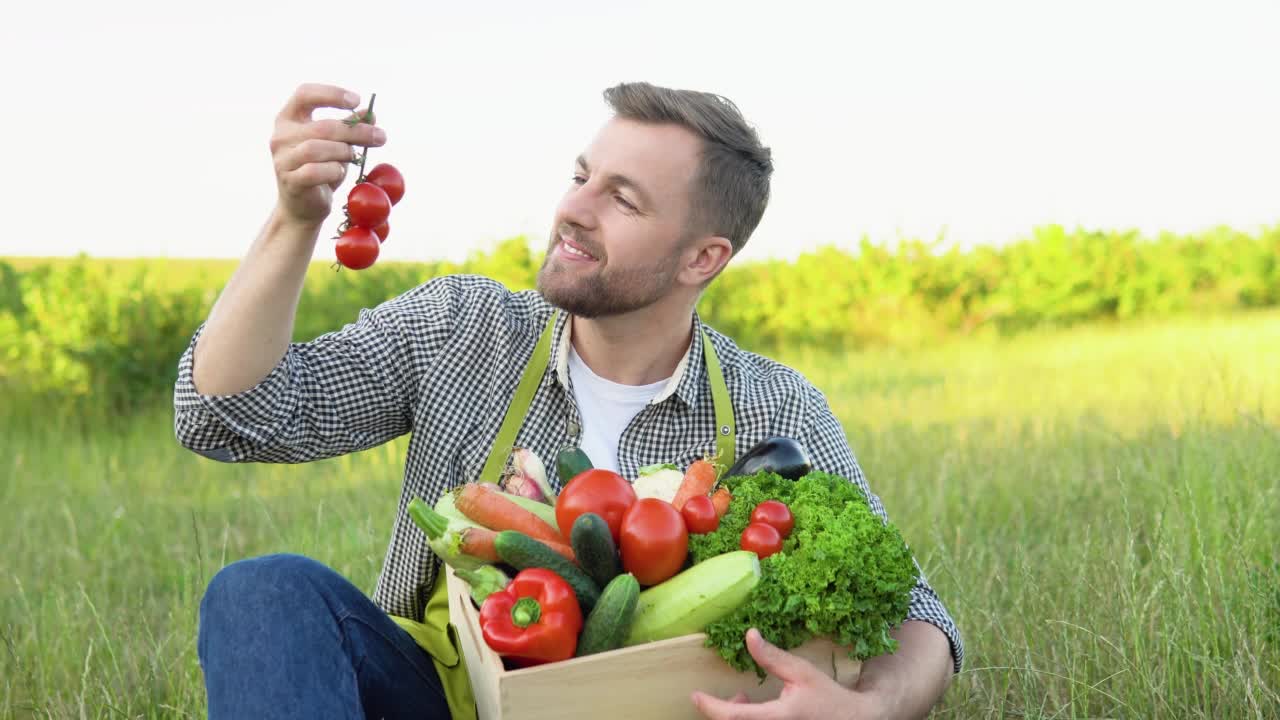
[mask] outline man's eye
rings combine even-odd
[[[637,209],[633,204],[628,202],[623,196],[619,195],[615,197],[619,204],[623,206],[627,210],[633,212]]]
[[[580,175],[575,174],[572,179],[572,182],[577,185],[581,185],[586,182],[586,178]]]

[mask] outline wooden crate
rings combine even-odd
[[[771,675],[762,685],[754,673],[737,673],[712,650],[703,646],[705,635],[700,633],[530,668],[506,671],[500,657],[485,644],[479,628],[478,613],[469,595],[468,585],[447,569],[447,578],[451,620],[457,627],[474,694],[480,720],[638,720],[701,719],[689,698],[696,689],[727,699],[742,690],[754,701],[779,697],[782,683]],[[858,677],[861,663],[849,659],[845,650],[824,639],[816,639],[792,651],[807,658],[846,685],[852,685]]]

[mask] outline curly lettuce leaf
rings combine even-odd
[[[753,508],[764,500],[777,499],[787,504],[795,517],[795,527],[781,552],[761,561],[762,578],[746,604],[731,615],[707,628],[708,641],[732,667],[742,671],[753,669],[762,679],[765,673],[751,657],[745,645],[745,630],[756,626],[769,641],[785,649],[795,648],[815,637],[828,637],[851,650],[851,656],[862,660],[896,650],[896,642],[888,633],[905,619],[917,569],[897,527],[876,517],[858,487],[844,478],[816,471],[794,482],[768,472],[727,480],[734,499],[716,532],[690,537],[690,547],[695,563],[736,549]]]

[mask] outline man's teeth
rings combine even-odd
[[[564,243],[563,246],[565,250],[571,254],[585,258],[589,259],[593,259],[591,256],[582,251],[581,251],[566,243]]]

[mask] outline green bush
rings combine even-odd
[[[1165,234],[1146,239],[1133,232],[1072,231],[1048,225],[1013,243],[962,251],[912,239],[889,248],[863,240],[852,252],[825,247],[790,261],[736,262],[708,289],[699,306],[705,319],[746,346],[765,351],[787,344],[850,349],[876,345],[914,347],[955,334],[991,333],[1008,334],[1046,326],[1280,305],[1280,227],[1252,235],[1223,227],[1192,235]],[[171,390],[178,357],[234,269],[235,262],[156,260],[118,261],[79,259],[0,263],[0,379],[1,389],[73,401],[91,398],[113,410],[127,411]],[[310,268],[295,327],[295,340],[306,340],[355,320],[356,314],[438,275],[455,272],[482,273],[516,289],[532,288],[543,255],[532,252],[526,239],[517,236],[460,263],[380,263],[363,272],[336,271],[325,261]]]

